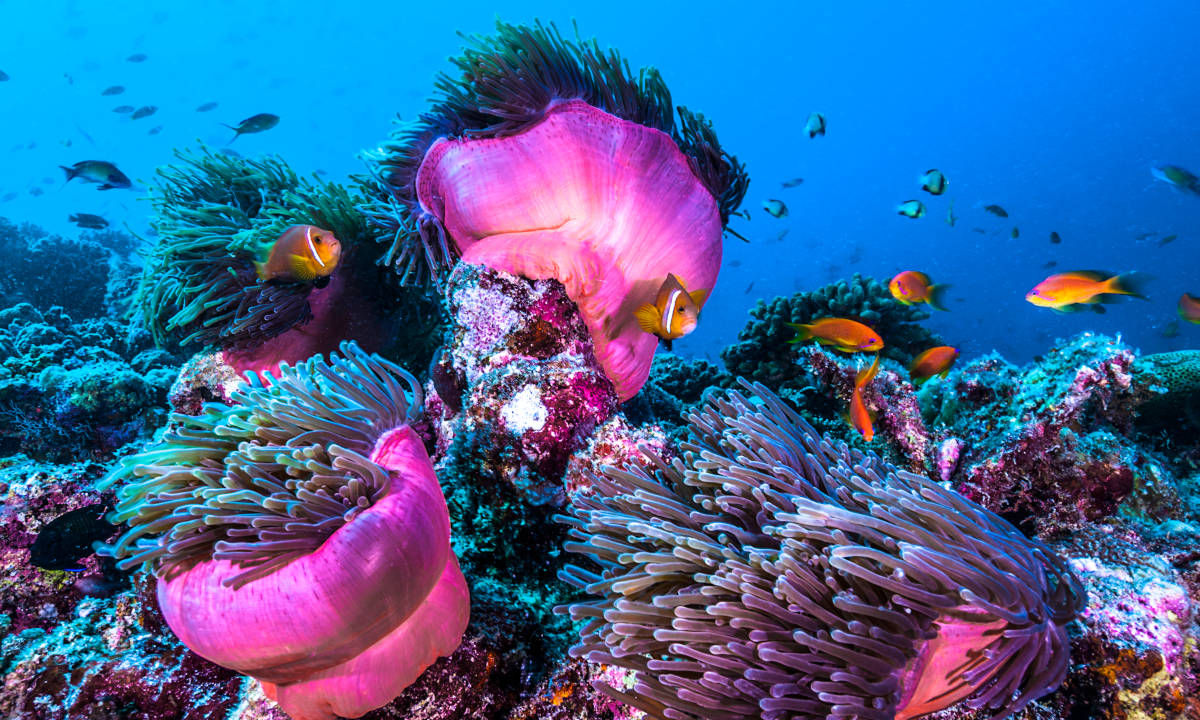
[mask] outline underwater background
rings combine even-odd
[[[1199,3],[1182,2],[545,3],[0,3],[0,390],[0,717],[16,720],[420,720],[865,719],[1200,720],[1200,185]],[[894,281],[904,270],[925,273],[941,292],[907,305]],[[1078,296],[1045,302],[1026,293],[1069,280]]]

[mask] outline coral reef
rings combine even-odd
[[[1020,371],[994,354],[972,361],[940,384],[927,384],[920,394],[927,418],[937,426],[943,438],[955,438],[959,444],[955,465],[947,477],[964,495],[1045,537],[1063,530],[1078,530],[1088,523],[1112,515],[1125,500],[1135,503],[1130,509],[1160,519],[1172,516],[1178,497],[1164,462],[1150,455],[1134,439],[1134,414],[1151,394],[1149,387],[1132,382],[1133,351],[1113,339],[1086,333],[1058,345],[1038,361]]]
[[[573,500],[569,549],[593,561],[599,570],[570,565],[561,579],[601,599],[570,605],[570,616],[583,622],[581,643],[571,654],[594,663],[615,664],[637,672],[633,693],[605,686],[607,692],[657,717],[782,719],[797,716],[913,718],[965,700],[970,707],[1012,713],[1060,685],[1068,667],[1066,625],[1083,607],[1084,593],[1061,559],[997,516],[922,477],[896,470],[875,457],[828,442],[763,386],[746,384],[751,399],[736,392],[713,398],[690,417],[691,439],[682,445],[683,458],[670,463],[654,457],[655,471],[609,468]]]
[[[174,357],[152,347],[148,336],[107,318],[89,318],[76,323],[58,306],[41,311],[26,302],[0,311],[0,420],[0,449],[23,452],[34,458],[65,462],[87,457],[104,458],[127,443],[149,434],[166,420],[163,401],[176,372]]]
[[[199,416],[181,416],[157,446],[124,459],[100,487],[121,483],[113,521],[128,522],[131,528],[106,550],[123,570],[146,566],[158,576],[157,597],[168,625],[185,644],[210,661],[254,676],[295,720],[331,720],[336,715],[356,716],[387,703],[438,657],[456,649],[468,619],[466,584],[451,549],[447,508],[422,441],[409,424],[420,412],[422,397],[415,379],[396,366],[347,343],[328,362],[317,357],[298,367],[283,366],[268,387],[254,377],[232,392],[233,406],[212,402]],[[355,561],[365,556],[379,559],[367,565]]]
[[[797,333],[786,323],[808,323],[820,318],[839,317],[855,319],[871,327],[882,336],[885,346],[882,355],[906,366],[915,355],[927,349],[945,343],[918,324],[929,317],[928,311],[913,305],[905,305],[892,298],[885,283],[856,274],[850,279],[831,284],[810,292],[802,292],[789,297],[777,297],[769,302],[760,301],[751,311],[752,318],[739,333],[738,342],[722,351],[722,358],[731,373],[760,382],[777,392],[803,388],[804,369],[796,363],[796,346],[788,343]]]
[[[67,314],[78,319],[118,315],[131,292],[125,281],[138,266],[130,254],[134,240],[121,232],[109,231],[85,233],[76,238],[66,238],[50,234],[31,224],[16,225],[0,217],[0,251],[8,260],[5,272],[0,275],[0,307],[29,303],[43,309],[55,306],[62,307]]]
[[[654,71],[644,71],[635,82],[616,52],[602,53],[594,43],[573,46],[552,29],[501,25],[495,38],[479,38],[457,63],[466,73],[459,82],[443,76],[434,106],[371,157],[379,200],[372,212],[392,246],[384,259],[405,279],[443,278],[454,257],[532,279],[556,279],[562,283],[591,334],[594,352],[623,402],[634,395],[645,381],[659,339],[639,327],[632,311],[652,301],[670,273],[691,290],[712,291],[719,271],[724,224],[745,193],[746,175],[736,159],[721,150],[708,123],[700,116],[672,108],[665,86]]]

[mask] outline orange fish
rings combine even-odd
[[[898,301],[907,305],[922,303],[928,303],[933,309],[946,310],[942,301],[942,295],[949,285],[933,285],[926,274],[916,271],[902,271],[890,280],[888,287],[893,297]]]
[[[255,263],[259,278],[264,281],[277,280],[284,282],[306,282],[327,277],[335,270],[340,259],[341,249],[340,241],[329,231],[310,225],[295,225],[286,229],[272,247],[266,262]]]
[[[914,358],[909,368],[910,378],[919,386],[932,376],[939,375],[944,379],[956,360],[958,352],[955,348],[948,346],[937,346],[924,351]]]
[[[882,338],[871,328],[859,322],[843,318],[823,318],[808,324],[785,323],[797,331],[797,335],[788,343],[795,343],[815,339],[822,345],[833,346],[844,352],[876,352],[885,347]]]
[[[1104,295],[1126,295],[1146,299],[1137,287],[1135,274],[1117,275],[1100,271],[1074,271],[1050,276],[1034,287],[1024,298],[1035,306],[1051,308],[1061,312],[1073,312],[1083,305],[1093,305],[1105,300]]]
[[[1200,324],[1200,298],[1186,293],[1181,296],[1178,305],[1178,312],[1181,318],[1193,324]]]
[[[851,424],[863,437],[866,442],[871,442],[874,435],[873,421],[875,420],[875,413],[866,408],[861,392],[863,388],[873,380],[877,373],[881,356],[877,354],[872,363],[867,369],[861,370],[857,373],[849,408],[849,420]]]
[[[672,341],[691,333],[697,325],[700,309],[708,295],[709,290],[699,290],[688,293],[680,280],[673,274],[668,274],[658,292],[654,304],[644,304],[636,310],[634,314],[640,328],[644,331],[655,335],[665,341],[667,349],[671,349]]]

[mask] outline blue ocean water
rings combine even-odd
[[[488,33],[497,17],[509,22],[547,21],[620,49],[633,66],[659,67],[676,101],[712,119],[723,144],[746,163],[753,179],[746,203],[752,217],[732,224],[751,241],[726,240],[726,264],[698,331],[677,345],[682,352],[713,357],[736,336],[755,300],[814,288],[857,272],[885,279],[902,269],[919,269],[952,286],[948,311],[932,318],[929,325],[969,356],[995,349],[1019,362],[1045,350],[1055,338],[1088,329],[1121,335],[1147,353],[1190,346],[1200,337],[1200,327],[1184,324],[1176,338],[1163,337],[1181,292],[1200,293],[1200,200],[1151,180],[1150,167],[1167,163],[1200,170],[1200,104],[1194,90],[1200,86],[1200,3],[1179,0],[1140,4],[1109,2],[973,3],[675,3],[617,2],[569,7],[561,3],[178,3],[0,2],[0,69],[11,77],[0,85],[0,198],[0,215],[71,235],[68,213],[88,211],[141,232],[150,209],[142,191],[177,147],[227,144],[232,133],[223,126],[264,111],[283,117],[278,128],[234,142],[240,153],[279,153],[301,172],[322,170],[334,179],[364,169],[356,154],[383,140],[396,113],[408,119],[424,108],[435,75],[462,44],[455,32]],[[1050,272],[1085,268],[1150,272],[1149,301],[1114,304],[1107,314],[1059,314],[1024,303],[1023,294]],[[97,192],[95,186],[64,182],[59,167],[86,159],[113,160],[135,181],[135,189]],[[917,177],[931,166],[943,169],[952,184],[942,198],[921,194]],[[913,221],[894,213],[896,203],[919,196],[929,207],[926,217]],[[800,130],[812,110],[828,117],[828,135],[810,140]],[[786,201],[790,215],[774,220],[760,209],[768,197]],[[120,105],[158,108],[140,120],[111,110]],[[981,209],[994,202],[1011,214],[1002,220]],[[951,198],[959,220],[953,228],[943,222]],[[803,176],[804,184],[783,190],[781,182]],[[127,89],[119,96],[100,95],[113,84]]]

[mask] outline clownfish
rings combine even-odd
[[[798,334],[788,343],[798,343],[815,338],[821,345],[831,345],[844,352],[850,353],[859,351],[876,352],[885,347],[882,338],[868,326],[853,320],[841,318],[823,318],[808,324],[784,323],[788,326],[796,330]]]
[[[1061,312],[1072,312],[1084,304],[1091,305],[1104,301],[1106,295],[1127,295],[1145,299],[1136,286],[1137,274],[1117,275],[1100,271],[1075,271],[1050,276],[1035,286],[1024,298],[1035,306],[1051,308]]]
[[[277,280],[283,282],[306,282],[328,277],[336,268],[340,259],[341,249],[340,241],[329,231],[310,225],[295,225],[286,229],[272,246],[266,262],[255,262],[258,277],[264,281]]]
[[[673,274],[668,274],[658,292],[654,303],[642,305],[634,313],[638,326],[644,331],[655,335],[664,341],[668,350],[672,349],[672,341],[691,333],[696,326],[700,309],[708,295],[709,290],[699,290],[688,293],[679,279]]]
[[[939,375],[944,379],[957,358],[958,350],[949,346],[938,346],[926,350],[917,355],[912,362],[909,368],[910,378],[918,387],[934,375]]]
[[[937,310],[945,310],[942,300],[943,292],[949,286],[933,284],[927,275],[918,271],[902,271],[891,279],[888,286],[891,294],[896,300],[905,305],[924,303]]]
[[[862,389],[873,380],[877,373],[881,356],[876,355],[874,361],[867,369],[861,370],[857,373],[849,408],[849,420],[851,424],[863,437],[866,442],[871,442],[874,435],[873,421],[875,420],[875,414],[866,407],[862,397]]]

